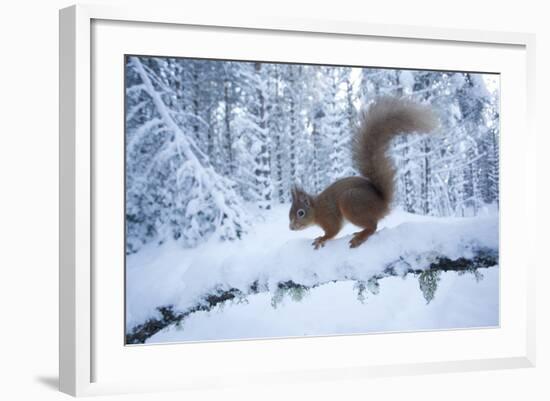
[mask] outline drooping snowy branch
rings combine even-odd
[[[193,139],[192,135],[187,135],[181,126],[177,124],[163,97],[156,89],[152,79],[150,69],[146,69],[137,57],[131,57],[129,65],[137,74],[141,83],[140,90],[145,93],[146,97],[141,96],[139,102],[131,110],[143,109],[145,101],[149,100],[153,106],[151,113],[155,117],[128,133],[127,160],[130,171],[129,189],[131,201],[146,195],[149,199],[145,203],[158,210],[156,218],[152,223],[159,241],[182,238],[187,245],[194,245],[212,235],[227,240],[240,238],[247,229],[247,216],[235,191],[235,184],[231,180],[216,173],[207,157]],[[144,159],[138,156],[151,139],[156,140],[154,144],[149,145],[149,158],[143,167],[132,165]],[[138,180],[143,173],[147,176],[146,180]],[[135,216],[130,208],[130,220]],[[133,167],[140,171],[132,171]],[[161,202],[156,205],[150,203]]]

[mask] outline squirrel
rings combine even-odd
[[[359,126],[352,139],[352,157],[354,166],[361,175],[339,179],[317,195],[311,195],[295,184],[291,189],[292,203],[289,213],[290,230],[301,230],[312,225],[318,225],[325,231],[324,235],[316,238],[312,244],[315,249],[323,247],[326,242],[337,235],[345,220],[363,229],[355,234],[349,242],[351,248],[357,247],[367,240],[376,230],[378,222],[389,213],[394,193],[395,168],[387,153],[390,141],[397,135],[415,133],[428,133],[434,130],[438,124],[436,117],[430,108],[407,99],[390,97],[381,97],[371,104],[367,111],[362,113]]]

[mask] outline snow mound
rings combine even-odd
[[[383,221],[379,230],[358,248],[350,249],[348,243],[351,238],[349,225],[343,232],[343,237],[329,241],[324,248],[317,250],[312,249],[311,242],[316,235],[312,230],[289,232],[285,206],[271,212],[262,223],[257,224],[255,231],[241,241],[227,242],[210,242],[193,249],[182,249],[174,244],[147,247],[138,253],[127,257],[127,331],[151,318],[159,318],[158,307],[172,305],[174,310],[183,312],[201,302],[207,295],[233,289],[247,293],[253,284],[274,292],[279,284],[289,281],[307,286],[314,286],[321,283],[344,280],[367,280],[375,275],[383,273],[388,266],[404,272],[413,265],[415,270],[425,269],[440,256],[450,259],[469,258],[477,251],[486,249],[498,251],[498,216],[467,218],[431,218],[396,212]]]

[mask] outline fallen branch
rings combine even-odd
[[[498,251],[484,248],[472,251],[472,257],[462,257],[454,260],[444,256],[431,256],[432,261],[427,268],[412,267],[411,262],[401,258],[385,266],[382,273],[375,274],[366,280],[351,275],[343,278],[318,282],[312,285],[307,285],[292,280],[282,281],[276,284],[276,289],[273,297],[272,304],[274,308],[286,293],[291,293],[299,299],[301,293],[323,285],[340,281],[356,281],[356,287],[358,291],[358,299],[364,298],[363,292],[368,288],[372,292],[376,293],[378,286],[378,281],[387,277],[398,276],[404,276],[411,274],[418,276],[420,287],[427,302],[431,301],[437,287],[437,275],[443,272],[471,272],[477,275],[479,269],[487,268],[498,265]],[[149,319],[144,323],[136,326],[126,336],[126,344],[138,344],[143,343],[149,338],[169,325],[181,323],[191,314],[201,311],[208,311],[225,302],[244,299],[248,296],[271,291],[267,283],[256,280],[244,291],[236,288],[223,289],[219,288],[204,297],[193,306],[184,311],[175,311],[173,305],[162,306],[157,308],[162,317]]]

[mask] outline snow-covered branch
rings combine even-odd
[[[358,298],[362,298],[364,290],[368,289],[376,294],[381,280],[388,277],[412,274],[419,276],[420,290],[424,291],[422,286],[427,277],[433,277],[442,272],[454,271],[459,272],[470,272],[475,275],[479,275],[478,269],[483,269],[498,265],[498,253],[493,250],[485,249],[475,250],[470,258],[463,257],[453,260],[443,256],[435,258],[428,268],[420,268],[399,259],[385,267],[382,273],[374,274],[370,278],[359,280],[352,277],[308,284],[304,284],[291,280],[277,282],[273,293],[272,304],[274,305],[287,294],[292,298],[297,291],[301,293],[326,284],[341,281],[356,281],[355,287],[358,292]],[[145,323],[136,326],[125,336],[128,344],[144,343],[147,339],[166,327],[172,324],[180,323],[191,314],[202,311],[208,311],[225,302],[237,300],[241,301],[251,295],[271,291],[265,282],[262,286],[259,281],[255,281],[244,291],[234,287],[225,290],[219,289],[203,296],[196,304],[184,311],[175,311],[173,305],[166,305],[157,308],[161,317],[148,319]],[[429,297],[433,297],[433,290],[425,294],[426,300],[430,301]],[[426,255],[417,255],[422,260]],[[407,268],[403,269],[403,263],[407,264]]]
[[[177,237],[187,237],[188,245],[194,245],[200,240],[214,233],[217,238],[226,239],[236,239],[241,237],[246,230],[248,218],[234,189],[234,184],[230,182],[228,178],[220,176],[212,167],[208,157],[203,153],[190,136],[185,134],[174,119],[174,114],[165,103],[160,93],[156,90],[151,77],[152,71],[146,68],[137,57],[131,57],[130,62],[143,84],[142,89],[152,101],[159,118],[153,118],[139,128],[130,139],[128,150],[132,152],[139,142],[153,129],[164,126],[173,136],[161,146],[156,157],[148,164],[151,166],[169,162],[172,163],[169,175],[174,176],[174,180],[178,186],[167,203],[182,206],[184,210],[177,215],[169,218],[170,224],[176,224],[182,227],[177,230]],[[195,214],[185,213],[191,201],[202,206],[194,209]],[[185,166],[186,175],[182,180],[181,166]],[[166,226],[161,226],[157,231],[166,230]],[[187,183],[186,188],[181,188],[183,181]],[[150,167],[145,171],[153,171]],[[184,213],[186,218],[182,219]],[[160,170],[155,167],[155,171]]]
[[[218,259],[207,249],[187,256],[184,270],[180,278],[184,291],[178,290],[173,298],[166,298],[155,305],[156,313],[141,322],[129,311],[128,343],[139,343],[169,324],[179,322],[195,312],[209,310],[226,301],[246,299],[250,295],[268,292],[276,299],[288,292],[305,291],[330,283],[345,281],[355,281],[358,291],[378,285],[378,281],[393,276],[419,275],[419,280],[429,279],[441,272],[454,271],[467,272],[498,265],[498,218],[457,219],[440,223],[432,222],[415,222],[405,223],[393,228],[385,228],[375,234],[362,247],[350,250],[347,244],[349,237],[334,240],[318,251],[314,251],[307,240],[291,240],[276,248],[262,251],[261,244],[255,244],[256,253],[237,247],[234,252],[222,247],[217,250],[226,256]],[[144,296],[144,291],[135,284],[133,290],[140,292],[136,296]],[[129,269],[129,280],[135,280],[134,274],[141,274]],[[169,267],[172,275],[179,270],[176,265]],[[152,264],[151,269],[158,269]],[[135,294],[129,293],[131,299]]]

